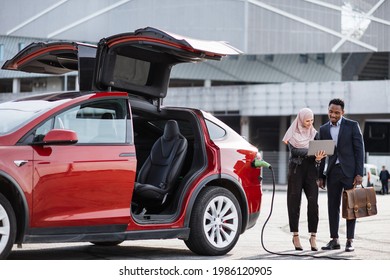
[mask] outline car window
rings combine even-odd
[[[18,101],[14,101],[2,103],[0,105],[0,119],[2,120],[0,123],[0,135],[6,134],[27,123],[34,118],[48,110],[66,101],[66,100],[53,101],[39,100],[22,100]]]
[[[35,133],[34,142],[41,142],[46,134],[53,128],[53,123],[54,119],[52,118],[51,118],[42,125],[38,127]]]
[[[372,175],[377,175],[376,169],[374,168],[370,168],[370,171]]]
[[[78,137],[78,144],[105,143],[126,143],[133,137],[127,137],[126,130],[129,116],[127,103],[125,99],[108,99],[110,100],[97,101],[79,105],[63,112],[39,126],[35,133],[34,141],[41,141],[46,133],[52,129],[67,129],[75,131]]]
[[[113,79],[116,80],[128,83],[135,85],[145,86],[148,80],[148,76],[150,69],[151,62],[149,62],[136,59],[119,55],[117,55],[115,61],[114,71],[113,75]]]
[[[221,127],[214,123],[206,119],[206,123],[209,133],[211,139],[213,140],[222,138],[226,135],[226,131]]]

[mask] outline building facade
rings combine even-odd
[[[36,1],[20,0],[2,0],[0,12],[0,65],[32,41],[71,41],[96,42],[101,38],[119,33],[133,31],[141,27],[150,26],[198,39],[226,41],[243,51],[243,55],[229,57],[220,62],[206,62],[198,64],[185,64],[174,67],[168,95],[163,104],[169,105],[195,107],[209,111],[223,120],[261,149],[267,159],[277,166],[278,182],[285,183],[287,150],[281,139],[287,127],[301,107],[310,107],[314,110],[316,127],[327,120],[327,104],[331,98],[338,97],[346,99],[346,115],[359,121],[363,131],[368,156],[377,154],[386,155],[390,154],[390,61],[390,0],[384,0],[189,0],[40,0]],[[79,89],[76,74],[54,77],[1,70],[0,75],[0,102],[33,93]]]

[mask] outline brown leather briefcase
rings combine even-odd
[[[348,220],[353,219],[365,217],[375,215],[377,214],[377,206],[376,195],[375,191],[373,187],[356,187],[356,185],[353,189],[345,190],[343,191],[342,204],[342,217]]]

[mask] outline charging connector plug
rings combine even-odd
[[[271,169],[272,167],[270,166],[272,165],[267,162],[263,160],[258,159],[254,159],[251,164],[253,168],[259,168],[263,167]]]

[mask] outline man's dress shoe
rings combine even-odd
[[[321,249],[324,250],[333,250],[340,249],[340,245],[338,241],[337,240],[333,240],[333,238],[327,245],[322,247]]]
[[[348,240],[346,243],[345,251],[347,252],[351,252],[354,251],[354,248],[352,244],[352,241]]]

